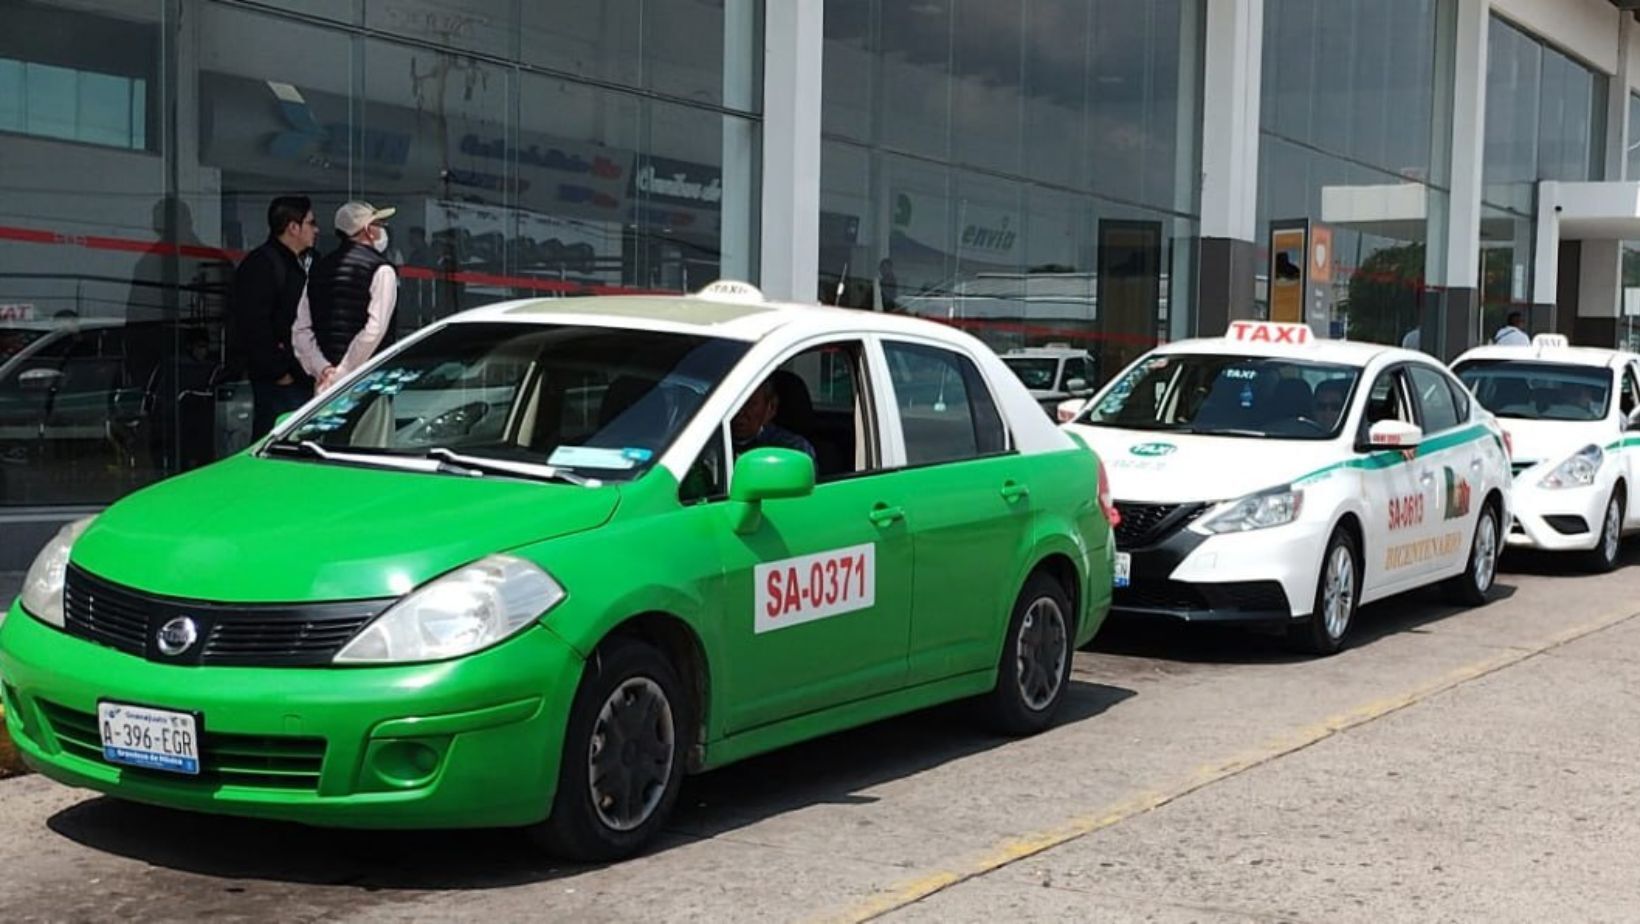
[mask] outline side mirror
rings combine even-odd
[[[746,533],[756,529],[761,519],[762,501],[803,497],[812,494],[815,484],[815,468],[813,460],[804,453],[787,449],[762,448],[749,451],[735,460],[729,498],[738,509],[736,531]]]
[[[19,387],[22,391],[29,392],[49,391],[55,388],[62,377],[62,372],[56,369],[48,368],[37,368],[22,372],[18,378]]]
[[[1384,420],[1372,424],[1368,432],[1367,445],[1370,450],[1401,449],[1414,449],[1422,442],[1423,434],[1421,428],[1416,425],[1397,420]]]
[[[1056,423],[1067,423],[1076,417],[1086,405],[1087,400],[1083,398],[1072,398],[1058,403],[1056,407]]]
[[[1085,379],[1077,377],[1067,380],[1066,385],[1066,390],[1070,392],[1079,392],[1087,389],[1087,383]]]
[[[1640,429],[1640,406],[1628,413],[1624,419],[1623,428],[1626,430],[1631,430]]]

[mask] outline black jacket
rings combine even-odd
[[[340,364],[354,340],[368,322],[372,282],[377,271],[383,266],[392,266],[387,259],[369,246],[350,240],[314,263],[308,286],[309,310],[315,340],[320,350],[332,365]],[[384,349],[395,340],[396,317],[391,318],[377,349]]]
[[[233,354],[252,380],[276,380],[288,374],[298,379],[306,378],[290,344],[298,306],[307,275],[295,254],[277,240],[271,239],[247,254],[235,270],[231,291],[229,337]]]

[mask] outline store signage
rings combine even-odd
[[[12,321],[31,320],[34,316],[34,305],[26,303],[15,303],[11,304],[0,304],[0,321]]]
[[[544,150],[537,144],[509,149],[504,138],[482,139],[476,134],[469,133],[462,137],[458,146],[460,152],[468,155],[493,159],[505,159],[510,153],[520,164],[568,173],[587,174],[603,179],[620,179],[624,172],[623,167],[605,156],[595,156],[590,160],[556,147],[550,147]]]
[[[661,176],[653,164],[646,164],[636,173],[636,185],[639,192],[664,197],[692,202],[715,204],[721,201],[723,192],[720,177],[712,177],[709,181],[693,180],[686,171],[678,170],[672,171],[667,175]]]

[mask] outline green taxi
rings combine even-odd
[[[994,727],[1018,735],[1046,728],[1066,695],[1073,650],[1091,639],[1109,609],[1113,556],[1108,492],[1097,456],[1051,423],[1009,369],[976,339],[937,324],[892,315],[774,304],[744,284],[719,283],[695,296],[516,301],[470,311],[421,331],[312,402],[245,453],[143,490],[64,530],[42,551],[0,627],[0,684],[8,730],[29,765],[60,782],[155,805],[334,826],[394,828],[528,826],[548,849],[573,859],[614,859],[638,850],[664,826],[684,776],[801,740],[945,701],[973,697]]]

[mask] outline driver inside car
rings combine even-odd
[[[779,410],[779,398],[772,380],[765,378],[730,421],[731,438],[735,457],[755,448],[779,448],[799,451],[814,459],[817,453],[811,442],[803,436],[779,426],[773,422]]]
[[[1335,426],[1344,409],[1348,388],[1348,381],[1340,379],[1330,379],[1316,385],[1313,404],[1315,420],[1329,432]]]

